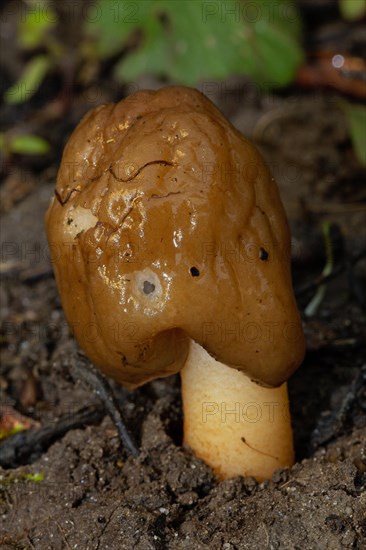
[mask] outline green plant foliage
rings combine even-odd
[[[128,39],[136,29],[140,27],[140,22],[148,16],[152,0],[133,2],[126,0],[121,0],[117,2],[112,2],[109,0],[100,0],[94,3],[97,7],[97,13],[93,19],[91,12],[86,19],[85,34],[91,38],[93,42],[95,55],[101,59],[117,54],[127,43]]]
[[[347,101],[342,100],[340,104],[346,115],[355,154],[359,162],[364,166],[366,166],[366,106],[359,104],[353,104]]]
[[[339,6],[342,17],[346,20],[351,21],[359,20],[366,15],[366,4],[365,0],[339,0]]]
[[[42,48],[48,53],[38,54],[31,58],[24,68],[18,80],[5,92],[4,97],[5,101],[9,104],[18,104],[28,101],[38,89],[54,61],[61,50],[60,43],[52,37],[52,31],[58,23],[58,17],[52,6],[45,0],[24,0],[29,9],[24,10],[18,24],[17,37],[20,46],[24,49],[29,49]]]
[[[222,79],[232,74],[247,74],[265,87],[283,86],[291,82],[303,56],[300,44],[300,24],[294,3],[288,0],[270,0],[210,2],[199,0],[144,0],[138,2],[99,0],[100,17],[94,22],[87,25],[87,33],[95,39],[95,54],[102,59],[120,52],[127,46],[131,50],[117,63],[115,73],[118,80],[123,81],[132,80],[143,74],[154,74],[167,77],[177,83],[191,85],[204,78]]]
[[[22,472],[18,474],[9,474],[1,476],[0,481],[0,488],[5,488],[13,484],[20,483],[26,481],[35,482],[35,483],[43,481],[45,478],[45,473],[41,472],[31,473],[26,473]]]
[[[45,476],[46,475],[42,472],[38,472],[33,474],[32,473],[26,474],[25,475],[25,480],[35,482],[39,482],[44,480]]]
[[[20,19],[18,30],[19,44],[26,49],[32,49],[44,45],[46,34],[53,29],[57,23],[58,19],[57,15],[51,5],[44,0],[28,1],[26,2],[30,9],[25,11]]]
[[[44,139],[38,136],[34,135],[26,135],[26,134],[15,136],[9,138],[3,134],[0,134],[0,149],[6,153],[4,154],[10,153],[32,155],[42,155],[47,153],[50,149],[50,144]]]
[[[37,91],[51,65],[51,59],[46,55],[37,55],[28,62],[18,80],[5,92],[4,97],[7,104],[18,104],[29,100]]]
[[[5,429],[0,428],[0,442],[7,438],[20,432],[25,430],[26,429],[25,425],[20,422],[11,429]]]

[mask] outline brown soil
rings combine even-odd
[[[244,134],[255,139],[278,181],[292,229],[294,284],[302,313],[317,289],[304,290],[304,286],[316,280],[323,270],[325,258],[322,222],[333,221],[336,276],[328,283],[325,298],[313,318],[303,318],[308,350],[303,365],[289,382],[297,461],[293,468],[276,472],[271,481],[259,484],[249,477],[218,482],[210,469],[182,446],[182,417],[179,376],[155,381],[131,393],[111,383],[127,426],[141,449],[138,459],[129,457],[120,445],[116,428],[93,391],[80,381],[75,383],[70,373],[78,349],[66,325],[52,273],[43,226],[43,217],[54,188],[54,180],[65,138],[90,105],[76,96],[66,117],[56,116],[50,103],[45,111],[39,109],[39,98],[24,106],[3,108],[2,119],[7,127],[21,116],[51,141],[54,153],[45,158],[12,157],[0,188],[2,201],[1,316],[2,320],[0,390],[3,417],[14,409],[33,421],[34,432],[46,427],[50,436],[22,455],[25,441],[14,435],[0,446],[0,537],[3,550],[59,550],[64,549],[109,550],[247,550],[329,550],[366,548],[366,471],[365,258],[354,260],[365,249],[365,175],[353,153],[346,122],[335,95],[329,92],[251,95],[244,80],[234,79],[210,97]],[[21,441],[17,453],[4,460],[16,437]],[[141,79],[137,87],[154,86],[158,83]],[[100,100],[117,99],[104,91]],[[61,422],[70,426],[58,431]],[[85,413],[79,424],[80,410]]]
[[[155,381],[134,392],[121,391],[114,385],[126,423],[142,448],[138,459],[130,459],[119,447],[116,429],[106,414],[101,422],[70,431],[46,448],[38,449],[20,466],[1,470],[1,525],[3,548],[66,549],[227,549],[320,549],[363,548],[366,538],[366,454],[365,381],[362,337],[365,333],[364,312],[347,275],[343,272],[328,285],[326,296],[315,318],[304,322],[309,347],[305,362],[290,382],[290,389],[298,462],[290,471],[278,471],[270,482],[258,484],[252,479],[240,478],[220,483],[215,480],[210,469],[181,446],[182,420],[178,377]],[[24,199],[11,206],[2,218],[2,233],[5,273],[1,290],[3,327],[1,384],[4,401],[45,426],[66,415],[72,419],[83,406],[99,407],[99,401],[83,383],[74,383],[67,368],[77,348],[67,329],[49,264],[42,218],[54,185],[40,180]],[[342,113],[325,98],[306,97],[276,99],[285,116],[270,123],[260,146],[269,163],[274,166],[297,246],[294,250],[294,283],[297,288],[319,275],[324,264],[321,224],[326,218],[338,224],[346,249],[353,254],[362,249],[365,208],[360,195],[360,168],[353,157]],[[250,134],[255,124],[252,105],[238,108],[231,117],[242,130]],[[296,167],[298,176],[294,182],[282,177],[288,167]],[[216,98],[225,112],[234,110],[224,97]],[[43,481],[26,480],[26,473],[43,473]],[[359,282],[365,274],[360,263],[353,276]],[[310,300],[312,292],[299,300],[301,307]],[[267,110],[265,97],[256,119]],[[291,106],[296,101],[299,107],[294,115]],[[244,127],[252,116],[252,128]],[[324,159],[332,158],[334,163],[324,164]]]

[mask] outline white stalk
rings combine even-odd
[[[287,384],[271,389],[262,387],[254,383],[242,372],[216,361],[199,345],[192,341],[189,354],[185,365],[181,372],[184,421],[184,443],[191,447],[195,454],[209,464],[219,478],[231,478],[237,476],[252,476],[259,480],[270,479],[275,469],[292,466],[294,459],[293,442],[287,390]]]

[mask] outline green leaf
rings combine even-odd
[[[7,438],[12,436],[25,430],[26,429],[25,425],[20,422],[14,426],[7,429],[4,429],[0,428],[0,442]]]
[[[123,0],[116,1],[106,0],[99,0],[99,2],[93,2],[93,4],[86,13],[86,23],[84,27],[85,34],[94,40],[95,50],[96,56],[102,59],[113,55],[119,52],[126,44],[129,38],[135,30],[143,27],[147,23],[147,19],[151,5],[155,3],[154,0],[133,1]]]
[[[366,106],[359,104],[351,104],[349,101],[341,100],[341,106],[346,115],[355,154],[359,162],[364,166],[366,166]]]
[[[42,82],[51,64],[49,56],[43,55],[39,55],[31,59],[25,67],[22,74],[15,84],[14,84],[5,92],[4,97],[7,104],[16,104],[24,102],[30,99],[35,94]]]
[[[50,144],[46,140],[41,137],[34,135],[22,135],[14,136],[8,139],[2,133],[0,136],[0,149],[8,151],[17,154],[40,155],[46,154],[50,149]]]
[[[93,32],[96,39],[96,51],[100,57],[115,54],[128,44],[134,33],[140,32],[137,46],[117,63],[115,73],[118,80],[123,81],[132,80],[145,73],[165,76],[177,83],[192,85],[203,79],[223,79],[232,74],[246,74],[265,87],[283,86],[291,82],[303,57],[300,41],[300,20],[293,3],[289,0],[272,0],[209,2],[201,0],[148,0],[137,2],[111,2],[100,0],[101,17],[88,30]]]
[[[44,139],[38,136],[34,135],[21,135],[13,138],[10,143],[10,148],[13,153],[33,155],[42,155],[47,153],[50,149],[50,144]]]
[[[22,12],[18,28],[19,43],[23,48],[30,49],[35,48],[39,46],[44,45],[46,33],[50,31],[57,23],[58,17],[51,4],[42,0],[37,0],[35,1],[26,1],[29,8]]]
[[[123,62],[117,64],[115,71],[118,80],[123,81],[128,80],[132,80],[143,74],[164,74],[164,67],[167,67],[169,63],[169,56],[163,40],[161,40],[161,30],[159,21],[152,19],[149,25],[149,33],[146,35],[144,47],[127,56]],[[145,54],[148,50],[148,55]]]
[[[45,476],[46,475],[42,472],[38,472],[33,474],[31,473],[25,474],[25,480],[35,482],[39,482],[44,480]]]
[[[355,21],[360,19],[365,16],[366,12],[366,4],[365,0],[339,0],[339,6],[340,12],[342,16],[345,20],[351,21]]]

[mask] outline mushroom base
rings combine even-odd
[[[192,449],[194,453],[212,467],[218,477],[222,479],[238,476],[252,476],[259,481],[271,478],[274,471],[279,468],[290,467],[294,462],[293,441],[287,389],[286,383],[278,388],[264,388],[254,383],[243,373],[215,360],[199,345],[191,340],[190,350],[185,366],[181,371],[184,424],[184,443]]]

